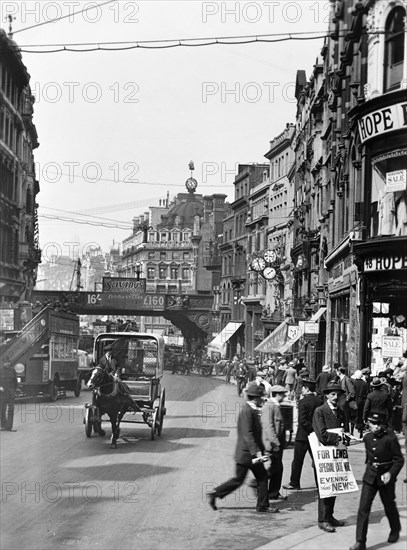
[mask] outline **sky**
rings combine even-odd
[[[329,2],[313,0],[250,2],[159,1],[105,0],[91,1],[73,0],[2,0],[0,7],[0,25],[8,30],[7,15],[13,16],[13,38],[22,49],[23,60],[31,77],[31,88],[35,96],[34,115],[40,146],[35,150],[36,174],[41,189],[36,199],[39,205],[40,241],[44,261],[54,254],[78,256],[92,243],[105,251],[131,234],[132,219],[158,204],[159,200],[185,191],[185,181],[190,175],[188,164],[193,159],[199,194],[225,193],[233,201],[233,183],[238,164],[267,162],[264,156],[272,139],[283,131],[285,124],[295,120],[294,86],[297,70],[304,69],[309,78],[323,43],[322,36],[328,28]],[[287,37],[287,33],[305,33],[302,40],[248,43],[247,36],[272,35],[267,40],[275,40],[277,34]],[[234,37],[225,44],[202,45],[225,37]],[[137,41],[149,41],[150,48],[134,48]],[[151,49],[151,46],[173,45],[181,43],[189,46]]]

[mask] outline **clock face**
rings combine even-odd
[[[261,271],[265,268],[266,264],[265,260],[262,258],[254,258],[251,263],[251,269],[255,271]]]
[[[195,190],[197,187],[197,181],[193,178],[188,178],[185,184],[188,190]]]
[[[273,251],[266,251],[264,254],[264,258],[266,262],[272,263],[276,261],[277,257],[276,253]]]
[[[276,275],[276,271],[274,268],[270,267],[265,267],[262,273],[263,277],[268,280],[274,279]]]

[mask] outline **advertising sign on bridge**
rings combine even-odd
[[[160,312],[167,308],[166,295],[162,294],[143,293],[134,295],[127,292],[118,292],[117,289],[113,292],[76,292],[42,291],[34,291],[33,296],[33,301],[38,301],[44,305],[48,303],[57,302],[78,314],[93,314],[97,315],[104,314],[137,314],[137,312],[154,311]]]

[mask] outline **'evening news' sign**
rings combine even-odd
[[[354,492],[359,490],[348,458],[348,452],[347,448],[340,448],[333,446],[325,446],[320,443],[315,433],[308,435],[316,471],[320,498],[326,498],[345,493]]]

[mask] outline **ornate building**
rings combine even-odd
[[[36,279],[37,267],[41,260],[39,240],[36,197],[39,191],[39,184],[36,178],[33,151],[39,144],[36,130],[32,121],[34,98],[29,85],[30,77],[19,53],[16,43],[9,38],[4,31],[0,29],[0,48],[2,53],[0,57],[0,205],[0,282],[1,304],[11,307],[21,301],[29,301]]]
[[[123,243],[122,263],[118,270],[119,276],[145,278],[147,292],[173,296],[175,309],[179,301],[185,314],[189,302],[194,300],[194,305],[199,306],[199,296],[213,300],[214,290],[219,287],[221,266],[218,251],[218,236],[222,231],[222,221],[226,211],[225,194],[214,194],[210,196],[203,196],[195,193],[197,182],[192,176],[185,183],[189,193],[179,193],[170,204],[168,199],[162,201],[158,207],[151,207],[149,212],[133,220],[133,232]],[[213,312],[197,313],[194,319],[187,320],[186,316],[181,314],[170,319],[178,327],[189,342],[200,333],[203,339],[204,332],[210,337],[218,328],[218,310]]]

